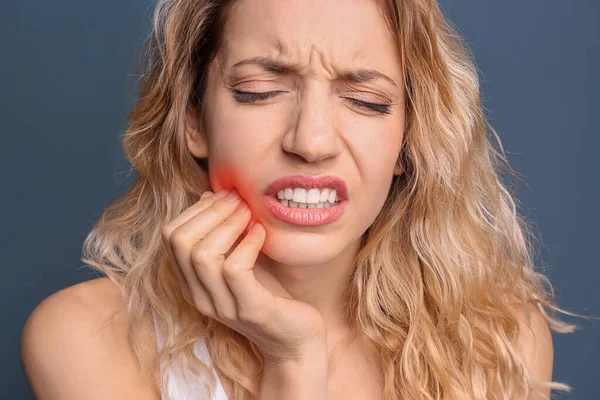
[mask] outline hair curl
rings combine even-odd
[[[553,289],[548,279],[533,269],[533,236],[500,175],[507,170],[515,177],[498,137],[482,113],[478,75],[469,51],[433,0],[378,0],[382,13],[399,46],[407,100],[407,123],[399,161],[405,173],[394,178],[388,197],[378,217],[364,235],[363,246],[356,261],[346,308],[355,330],[378,349],[385,377],[385,399],[482,399],[533,398],[539,385],[569,391],[569,385],[553,382],[533,382],[515,348],[519,329],[515,303],[531,305],[540,310],[554,332],[572,332],[576,326],[557,319],[557,312],[573,315],[555,306]],[[215,378],[193,352],[197,340],[205,338],[215,367],[234,385],[233,400],[256,398],[259,389],[245,368],[252,356],[262,364],[262,355],[252,343],[231,328],[203,315],[184,300],[176,274],[168,262],[160,234],[162,226],[196,202],[209,185],[206,163],[190,155],[185,142],[185,116],[188,109],[202,106],[208,66],[222,45],[222,32],[232,0],[159,0],[154,14],[153,31],[143,46],[145,60],[139,97],[128,118],[122,144],[127,158],[138,174],[131,187],[104,212],[84,241],[82,262],[102,272],[121,287],[126,304],[128,334],[143,372],[150,375],[164,394],[164,379],[175,358],[182,358],[184,367],[214,390]],[[166,343],[157,356],[137,345],[140,322],[155,310]],[[160,359],[164,365],[162,376],[157,365]]]

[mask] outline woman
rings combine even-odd
[[[561,322],[545,277],[534,271],[526,223],[516,212],[515,202],[499,177],[507,158],[492,145],[480,103],[477,73],[469,54],[432,0],[364,1],[164,0],[157,7],[142,90],[124,139],[125,154],[139,173],[133,187],[105,212],[84,243],[84,262],[109,276],[67,288],[45,300],[32,314],[23,333],[23,364],[38,399],[186,399],[532,399],[549,398],[550,388],[569,390],[568,386],[551,382],[553,351],[549,327],[558,332],[572,332],[574,326]]]

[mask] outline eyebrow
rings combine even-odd
[[[298,73],[299,69],[294,65],[285,63],[266,57],[261,56],[243,60],[236,63],[231,67],[232,70],[244,65],[257,65],[270,72],[279,73]],[[359,69],[353,71],[347,70],[342,73],[341,78],[343,80],[360,83],[376,79],[383,79],[389,82],[395,87],[397,87],[395,81],[386,75],[376,70],[368,69]]]

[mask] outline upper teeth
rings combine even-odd
[[[318,188],[314,188],[307,190],[303,188],[287,188],[277,193],[277,198],[281,200],[285,199],[288,200],[292,200],[293,202],[302,203],[315,204],[325,202],[335,203],[337,196],[336,190],[327,188],[320,190]]]

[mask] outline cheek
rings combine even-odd
[[[261,106],[237,103],[229,94],[223,92],[213,95],[214,99],[207,113],[207,128],[210,132],[211,142],[210,153],[222,159],[226,157],[233,160],[242,160],[248,155],[259,152],[273,141],[273,135],[286,130],[286,114],[276,105]]]
[[[351,110],[345,106],[341,106],[336,109],[335,118],[335,123],[340,134],[344,136],[349,145],[363,153],[376,154],[383,156],[388,153],[399,151],[402,138],[404,122],[404,113],[399,110],[395,109],[392,115],[382,116],[376,116],[364,115]]]
[[[367,182],[372,180],[376,181],[387,178],[388,173],[393,175],[393,170],[401,149],[402,135],[402,131],[388,124],[384,126],[373,126],[372,123],[370,127],[365,126],[363,131],[353,130],[351,135],[348,139],[349,146],[354,160],[361,175]]]
[[[228,90],[224,90],[214,95],[213,119],[219,129],[223,128],[230,132],[235,132],[237,140],[245,137],[260,138],[257,133],[272,131],[281,127],[282,122],[288,113],[280,104],[270,104],[260,105],[260,102],[255,104],[251,103],[246,104],[237,102],[232,96]]]
[[[237,103],[226,93],[212,93],[211,101],[207,103],[205,124],[209,139],[209,153],[210,179],[213,189],[237,187],[242,195],[248,190],[249,183],[252,179],[256,179],[256,171],[268,156],[277,133],[285,129],[285,120],[281,111],[272,105],[263,107],[248,106]]]
[[[402,139],[402,132],[399,128],[400,124],[393,124],[387,123],[375,124],[371,121],[371,125],[365,124],[362,132],[352,131],[356,138],[352,142],[353,148],[352,153],[357,170],[357,174],[360,178],[359,191],[364,191],[364,195],[360,196],[360,208],[365,210],[364,212],[374,219],[379,210],[383,205],[387,197],[393,179],[395,166],[399,155]]]
[[[255,198],[256,196],[256,189],[251,181],[252,177],[245,174],[245,170],[231,164],[220,163],[213,166],[211,165],[209,180],[214,193],[224,189],[228,190],[236,189],[243,199],[250,207],[253,216],[256,220],[257,215],[255,213],[256,209],[256,205],[260,199]]]

